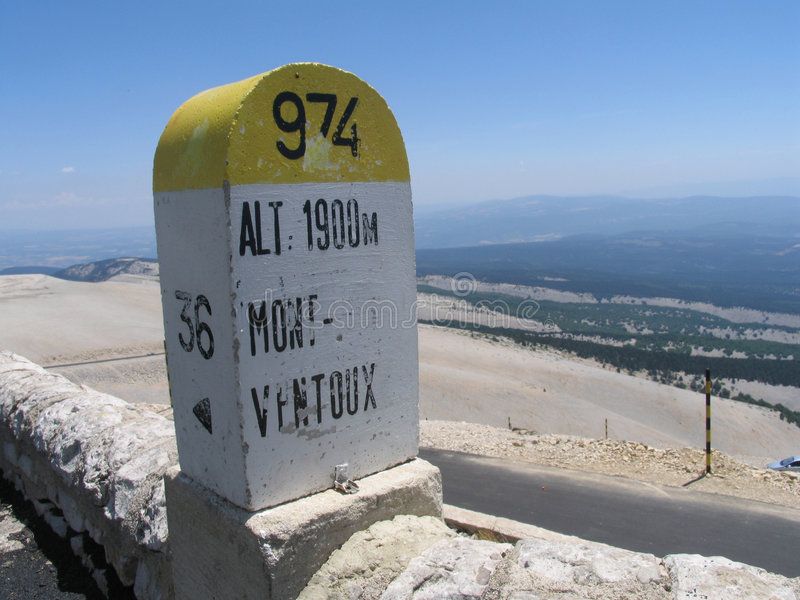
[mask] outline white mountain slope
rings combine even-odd
[[[552,351],[532,350],[448,329],[420,325],[420,398],[422,418],[467,421],[505,427],[509,424],[543,433],[559,433],[602,438],[607,417],[610,437],[644,442],[659,447],[702,447],[704,440],[704,401],[702,395],[604,369],[592,363],[558,355]],[[159,287],[156,281],[87,283],[62,280],[43,275],[0,277],[0,349],[12,350],[44,365],[70,365],[54,369],[74,380],[133,401],[165,404],[169,402],[163,354],[163,330]],[[800,451],[800,428],[781,421],[774,412],[729,400],[713,398],[714,448],[757,462]]]

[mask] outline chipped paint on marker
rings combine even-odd
[[[314,171],[325,170],[329,171],[339,169],[340,165],[338,161],[332,161],[332,154],[333,146],[331,142],[320,133],[317,134],[308,139],[306,143],[306,149],[303,160],[303,171],[308,173]]]

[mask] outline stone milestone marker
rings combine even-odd
[[[408,162],[398,125],[382,96],[354,75],[320,64],[292,64],[242,81],[209,90],[190,99],[173,114],[159,142],[154,163],[154,198],[168,369],[181,471],[240,507],[255,511],[332,487],[337,466],[351,480],[386,469],[417,455],[418,417],[418,381],[413,226]]]

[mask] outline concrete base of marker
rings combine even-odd
[[[189,478],[175,467],[165,476],[170,546],[176,600],[201,600],[206,598],[273,599],[295,598],[333,551],[343,544],[355,533],[376,523],[402,514],[442,517],[442,497],[441,476],[438,468],[420,459],[416,459],[359,480],[360,491],[356,494],[346,495],[330,490],[257,512],[249,512],[235,506]]]

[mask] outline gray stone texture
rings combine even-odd
[[[167,538],[166,507],[162,477],[167,468],[177,463],[173,424],[167,419],[119,399],[72,383],[62,376],[53,374],[17,355],[0,351],[0,468],[29,499],[53,502],[63,514],[63,523],[51,519],[53,528],[66,535],[66,526],[76,532],[86,532],[98,543],[103,545],[108,562],[113,565],[124,585],[134,585],[139,598],[167,598],[170,592],[170,575],[165,545]]]
[[[575,598],[619,600],[633,598],[644,600],[671,599],[668,589],[668,579],[659,559],[652,555],[632,552],[593,542],[565,540],[526,539],[518,542],[506,561],[495,572],[485,598],[495,600],[531,598],[543,599],[560,598]]]
[[[244,511],[193,481],[175,468],[166,474],[166,485],[174,582],[177,599],[220,598],[253,599],[295,599],[332,553],[358,532],[380,521],[391,519],[400,514],[441,517],[442,495],[440,474],[437,468],[422,460],[417,459],[359,480],[360,491],[350,496],[330,490],[257,512]]]
[[[767,600],[800,600],[800,582],[799,578],[790,579],[770,573],[762,569],[731,561],[723,557],[704,557],[699,555],[677,554],[668,556],[663,560],[668,569],[675,600],[687,600],[700,598],[742,600],[752,599]]]
[[[366,530],[355,533],[341,548],[333,552],[329,559],[312,578],[308,585],[299,596],[299,600],[323,600],[342,599],[377,600],[385,589],[407,566],[409,562],[440,540],[454,538],[457,534],[436,517],[418,517],[401,514],[390,521],[381,521],[372,525]]]
[[[387,588],[382,596],[383,600],[404,600],[477,599],[482,598],[489,584],[492,575],[512,546],[508,544],[459,537],[454,539],[440,541],[411,561],[405,571],[396,578]]]

